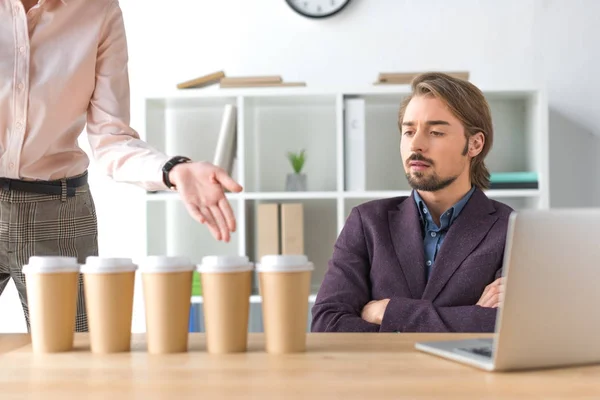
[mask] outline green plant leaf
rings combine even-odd
[[[301,172],[305,162],[306,157],[305,155],[305,151],[303,148],[301,151],[297,153],[291,152],[287,152],[287,157],[289,160],[295,173],[298,174]]]

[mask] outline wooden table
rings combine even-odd
[[[524,398],[564,399],[569,398],[600,399],[600,366],[594,366],[512,373],[490,373],[415,351],[414,341],[469,338],[476,335],[451,334],[308,334],[308,353],[282,356],[269,355],[263,351],[263,334],[250,334],[248,353],[218,356],[206,354],[204,334],[191,333],[190,338],[190,352],[160,356],[146,354],[144,335],[134,335],[131,353],[97,355],[89,353],[88,334],[76,334],[76,346],[73,352],[45,355],[32,354],[28,335],[0,335],[0,399],[16,399],[37,398],[45,400],[74,398],[121,399],[187,398],[210,399],[256,398],[261,399],[301,399],[332,398],[377,400],[384,398],[436,399],[501,398],[511,399]]]

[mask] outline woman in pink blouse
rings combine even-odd
[[[83,262],[87,256],[98,254],[96,213],[87,182],[88,157],[76,143],[85,126],[95,161],[116,181],[131,183],[151,191],[171,189],[179,192],[190,214],[201,223],[206,223],[216,240],[229,241],[231,232],[235,231],[235,217],[223,191],[239,192],[243,189],[223,170],[209,163],[193,161],[181,156],[169,156],[149,147],[129,125],[130,99],[127,63],[128,53],[122,13],[117,0],[0,0],[0,295],[12,276],[20,295],[28,328],[29,324],[25,284],[22,267],[32,255],[53,255],[72,256]],[[87,331],[87,325],[81,278],[76,331]]]

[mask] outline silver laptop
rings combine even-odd
[[[483,339],[416,343],[416,349],[489,371],[500,371],[568,366],[600,363],[600,209],[554,209],[520,211],[510,215],[504,257],[503,274],[506,278],[505,297],[497,315],[494,339]]]

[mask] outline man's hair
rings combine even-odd
[[[483,150],[471,160],[470,171],[470,176],[472,184],[481,189],[488,189],[490,182],[490,174],[485,165],[484,160],[491,148],[493,140],[493,128],[489,105],[481,91],[474,85],[467,81],[456,78],[443,73],[431,72],[422,74],[414,78],[411,84],[412,92],[402,103],[400,108],[398,124],[401,131],[403,119],[406,109],[411,99],[418,96],[432,96],[444,102],[455,117],[461,121],[465,128],[465,136],[467,140],[478,132],[482,132],[485,138]]]

